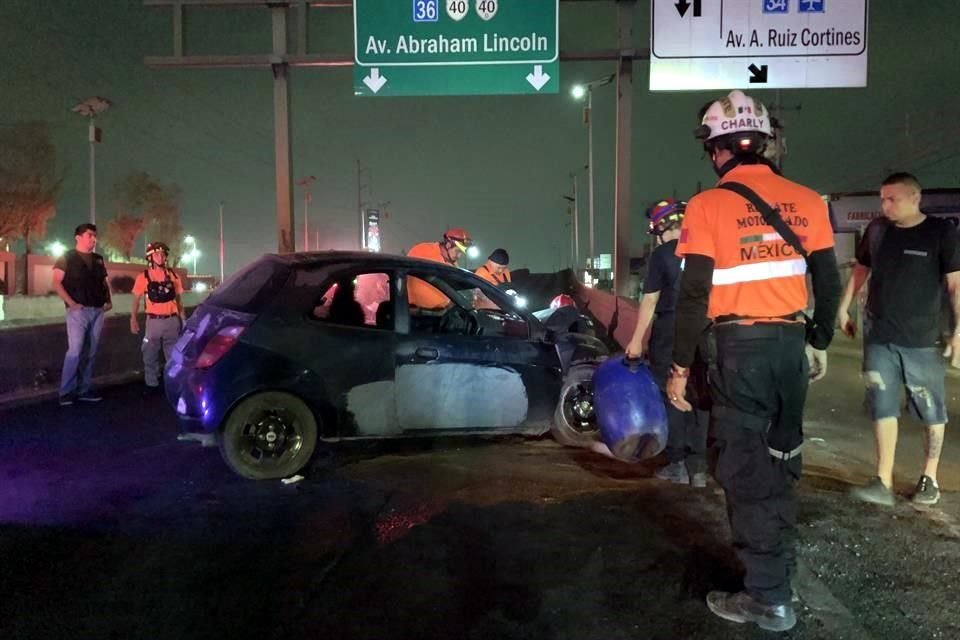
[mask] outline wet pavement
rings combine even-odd
[[[62,408],[45,404],[0,411],[0,638],[427,638],[764,638],[774,634],[722,621],[708,613],[702,599],[709,589],[738,589],[741,572],[729,544],[722,494],[713,483],[703,491],[651,479],[652,467],[618,463],[581,450],[563,448],[548,438],[468,439],[351,445],[321,456],[299,483],[251,482],[232,475],[214,449],[176,441],[173,417],[161,398],[141,399],[136,386],[112,388],[101,405]],[[920,509],[901,499],[893,510],[855,504],[843,497],[848,483],[865,481],[872,472],[873,444],[854,357],[833,356],[829,376],[811,390],[799,532],[799,623],[787,638],[960,638],[955,586],[960,578],[959,438],[948,428],[941,483],[945,493],[939,506]],[[909,423],[902,427],[897,486],[905,493],[915,481],[922,455],[921,428]],[[957,417],[956,379],[949,380],[951,417]]]

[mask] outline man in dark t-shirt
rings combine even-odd
[[[658,237],[658,245],[650,256],[634,333],[625,351],[628,357],[648,356],[654,377],[663,392],[672,363],[674,321],[681,271],[681,259],[675,254],[686,203],[667,199],[654,204],[647,212],[650,223],[650,233]],[[708,414],[699,405],[694,412],[681,412],[669,402],[665,402],[668,420],[668,441],[665,450],[668,464],[655,473],[658,478],[681,484],[703,487],[706,482],[706,449]],[[705,389],[705,368],[699,358],[688,383],[687,396],[695,401],[704,399],[705,393],[697,393],[698,388]]]
[[[855,265],[839,307],[838,321],[844,332],[853,338],[855,326],[849,319],[849,307],[869,274],[868,295],[864,320],[864,352],[863,373],[871,416],[874,422],[878,456],[877,476],[867,485],[852,489],[851,496],[860,500],[890,506],[896,503],[892,488],[901,389],[906,388],[909,411],[927,425],[926,459],[924,468],[911,499],[916,504],[933,505],[940,497],[936,477],[947,419],[945,401],[945,367],[939,346],[942,297],[945,286],[949,293],[955,323],[960,322],[960,236],[950,221],[926,216],[920,211],[921,189],[915,177],[906,173],[896,173],[884,180],[881,190],[881,203],[884,216],[871,222],[857,248]],[[960,327],[958,323],[942,354],[951,358],[951,366],[960,368]]]
[[[75,399],[84,402],[98,402],[103,398],[92,389],[93,366],[105,313],[113,307],[103,257],[94,252],[97,241],[97,230],[95,225],[86,222],[75,229],[75,249],[68,252],[55,263],[53,270],[53,288],[66,305],[66,324],[68,340],[68,349],[65,355],[59,391],[59,402],[61,406],[72,405]]]

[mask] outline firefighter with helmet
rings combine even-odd
[[[460,259],[472,243],[468,234],[463,228],[450,228],[444,233],[440,242],[424,242],[413,246],[407,253],[408,257],[414,257],[450,265],[457,266]],[[420,278],[410,277],[407,279],[408,291],[408,299],[410,306],[431,310],[445,309],[450,303],[449,298],[439,290]]]
[[[179,337],[182,324],[187,320],[181,298],[183,287],[180,277],[168,265],[169,248],[165,243],[156,241],[148,244],[146,250],[147,269],[137,275],[132,292],[133,302],[130,320],[130,330],[135,336],[141,332],[138,320],[141,299],[145,299],[146,325],[141,347],[144,369],[145,395],[160,393],[160,352],[164,353],[164,361],[169,362],[174,345]]]
[[[711,376],[712,414],[719,455],[715,475],[725,492],[734,547],[745,568],[744,590],[737,593],[713,591],[706,596],[709,609],[719,617],[739,623],[751,622],[766,630],[786,631],[797,621],[792,602],[791,580],[796,568],[794,538],[798,508],[794,488],[800,476],[803,408],[809,381],[822,379],[827,369],[826,349],[832,339],[840,289],[833,237],[826,205],[817,192],[784,178],[763,153],[771,135],[771,116],[762,103],[736,90],[702,108],[696,134],[720,179],[718,185],[691,198],[686,208],[676,252],[684,261],[676,310],[672,363],[667,384],[668,399],[678,410],[692,409],[685,396],[696,344],[709,321],[716,348],[715,376]],[[812,320],[806,320],[808,271],[811,277],[815,303]]]
[[[681,270],[681,259],[675,254],[687,202],[666,198],[648,207],[649,233],[656,237],[657,245],[650,256],[633,335],[626,348],[627,358],[647,357],[658,386],[664,393],[672,362],[673,336],[676,307]],[[708,422],[705,360],[701,355],[704,349],[697,349],[693,374],[688,378],[687,395],[695,400],[696,410],[689,412],[680,411],[667,401],[668,438],[665,450],[667,464],[655,473],[657,478],[679,484],[689,484],[698,488],[706,487],[706,449]]]

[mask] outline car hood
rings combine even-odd
[[[591,362],[595,363],[606,359],[609,355],[610,351],[602,340],[590,335],[572,332],[562,332],[554,335],[556,346],[565,370],[574,365]]]

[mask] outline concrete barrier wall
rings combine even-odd
[[[58,384],[67,343],[65,323],[9,328],[0,331],[0,404],[27,393],[55,390]],[[95,364],[95,377],[100,378],[122,375],[134,376],[143,369],[140,349],[140,337],[129,333],[129,313],[125,316],[106,317]]]
[[[623,348],[629,343],[635,328],[638,310],[638,302],[633,300],[616,296],[610,292],[597,290],[583,285],[577,282],[573,288],[573,296],[582,312],[588,313],[601,325],[597,330],[606,332],[604,337]]]
[[[39,300],[53,304],[50,313],[57,313],[56,317],[22,320],[31,324],[18,326],[15,322],[0,326],[0,406],[55,394],[58,387],[67,341],[63,306],[59,299],[28,298],[34,305]],[[115,309],[105,320],[94,368],[95,383],[106,384],[139,378],[142,374],[141,336],[129,332],[129,318],[132,295],[114,294]],[[191,293],[184,296],[189,314],[206,294]],[[145,316],[140,313],[141,329],[145,324]]]
[[[18,324],[48,324],[52,322],[63,322],[65,310],[63,302],[56,295],[51,296],[0,296],[0,321],[4,321]],[[132,294],[120,294],[112,293],[113,307],[109,315],[129,315],[132,305]],[[187,308],[192,308],[201,302],[208,294],[189,291],[183,294],[182,299]]]

